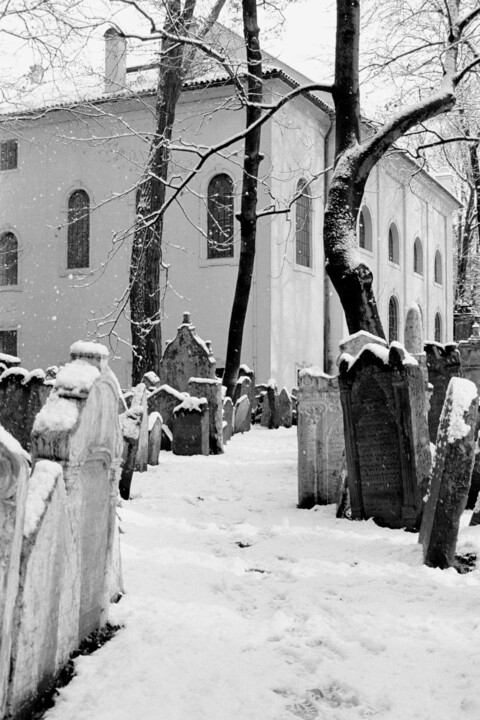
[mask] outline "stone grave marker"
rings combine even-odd
[[[234,433],[240,433],[249,432],[251,425],[251,411],[250,402],[248,396],[244,395],[236,401],[234,412]]]
[[[476,387],[470,380],[453,377],[449,383],[443,411],[440,420],[433,471],[424,510],[419,539],[423,547],[424,562],[431,567],[447,568],[454,566],[456,545],[461,515],[465,509],[474,461],[475,443],[474,433],[477,421],[478,407],[478,395]]]
[[[190,378],[188,385],[189,392],[192,397],[201,398],[206,398],[208,405],[210,454],[220,454],[224,452],[223,445],[223,408],[222,387],[221,380],[217,378],[212,379],[204,378]]]
[[[430,397],[430,408],[428,414],[428,420],[430,441],[435,444],[436,442],[438,426],[446,395],[448,385],[452,377],[461,376],[461,363],[457,343],[451,343],[443,345],[435,342],[425,342],[426,359],[428,374],[428,380],[432,387],[432,393]]]
[[[347,354],[340,356],[339,382],[344,422],[348,481],[353,519],[372,518],[380,524],[394,528],[418,529],[422,507],[422,500],[427,486],[431,463],[431,456],[426,415],[426,401],[423,374],[416,360],[399,343],[393,342],[388,350],[380,345],[367,344],[355,358]]]
[[[247,377],[250,379],[250,385],[246,394],[248,394],[251,405],[252,412],[256,411],[255,410],[256,386],[255,388],[255,373],[247,364],[241,364],[239,370],[238,378]],[[247,388],[244,389],[247,391]]]
[[[144,409],[138,405],[133,405],[123,413],[119,415],[119,420],[122,433],[123,443],[123,448],[121,468],[121,475],[119,485],[119,490],[121,498],[125,500],[130,499],[130,493],[131,483],[136,463],[136,459],[143,419]]]
[[[164,427],[168,427],[171,431],[173,424],[173,411],[176,406],[180,404],[188,393],[180,392],[168,385],[163,385],[155,389],[147,396],[148,413],[157,412],[161,415]]]
[[[223,444],[227,443],[231,438],[234,430],[233,425],[233,416],[234,412],[233,405],[232,401],[230,397],[225,397],[223,400]]]
[[[275,410],[276,414],[275,425],[279,427],[283,427],[288,428],[292,426],[292,399],[285,387],[280,392],[277,397]]]
[[[271,429],[276,429],[279,427],[278,423],[278,415],[276,411],[276,406],[278,395],[276,382],[272,379],[270,379],[267,385],[266,393],[263,397],[263,401],[261,419],[261,426]]]
[[[135,470],[141,472],[147,471],[148,457],[148,437],[149,433],[148,426],[148,416],[147,393],[145,383],[141,383],[133,388],[132,401],[131,399],[130,410],[137,409],[137,413],[140,418],[139,432],[137,449],[135,459]],[[141,413],[139,412],[141,408]]]
[[[244,395],[247,395],[251,400],[251,390],[252,386],[250,377],[243,375],[238,378],[235,388],[232,400],[233,404],[235,405],[238,399]]]
[[[345,447],[343,428],[343,419],[337,378],[327,375],[317,368],[304,368],[299,375],[298,400],[297,410],[298,414],[297,436],[298,444],[298,508],[310,508],[318,504],[336,503],[341,479],[342,456]]]
[[[26,450],[30,451],[30,437],[35,417],[45,403],[52,388],[52,382],[46,383],[45,372],[40,369],[29,372],[23,368],[13,367],[3,372],[0,378],[0,424],[14,436]]]
[[[187,397],[174,409],[173,428],[173,435],[172,450],[174,454],[181,455],[194,455],[198,454],[209,455],[210,451],[209,432],[209,421],[208,404],[206,398],[199,398]]]
[[[188,384],[191,377],[212,379],[216,379],[216,364],[214,356],[203,340],[199,337],[190,321],[190,315],[187,311],[183,317],[183,323],[179,326],[175,339],[167,344],[160,364],[159,375],[162,385],[168,385],[180,392],[188,392]],[[161,413],[165,423],[167,419]]]
[[[161,446],[162,430],[162,419],[160,413],[155,412],[148,415],[148,464],[153,466],[158,465]]]
[[[384,339],[362,330],[348,336],[339,343],[340,354],[338,359],[337,364],[342,354],[346,353],[354,357],[362,350],[365,345],[370,344],[377,344],[386,348],[388,345]]]
[[[160,379],[156,373],[152,371],[148,371],[150,372],[145,373],[142,379],[142,382],[145,386],[149,392],[150,392],[157,387],[161,385]]]

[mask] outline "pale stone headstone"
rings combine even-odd
[[[192,397],[201,398],[206,398],[208,405],[210,454],[220,454],[224,452],[223,447],[223,410],[222,387],[220,379],[216,378],[212,379],[194,377],[189,379],[188,390]]]
[[[190,321],[190,314],[185,312],[182,323],[179,327],[175,339],[167,344],[164,354],[160,363],[159,374],[162,385],[168,385],[180,392],[188,392],[188,383],[191,377],[216,379],[216,363],[212,353],[203,340],[199,337]],[[168,421],[161,412],[164,422]]]
[[[448,386],[451,378],[457,376],[461,376],[461,363],[457,343],[451,343],[443,345],[436,342],[425,342],[426,359],[429,383],[432,385],[432,393],[430,397],[430,408],[428,414],[429,436],[432,443],[436,442],[438,427]]]
[[[404,341],[405,349],[410,353],[414,355],[423,353],[423,322],[420,309],[417,303],[412,302],[409,307],[406,315],[404,335]]]
[[[7,683],[9,677],[14,626],[14,608],[19,587],[19,575],[25,511],[29,474],[28,456],[17,441],[2,428],[0,428],[0,717],[4,717],[7,698]]]
[[[233,434],[233,413],[234,413],[232,401],[230,397],[225,397],[223,401],[223,440],[224,444],[228,442],[231,438]]]
[[[413,530],[418,528],[422,506],[422,498],[425,493],[431,465],[431,455],[426,414],[426,401],[423,374],[416,360],[399,343],[393,342],[388,350],[380,345],[367,344],[355,358],[347,354],[341,355],[339,381],[344,420],[347,469],[353,519],[374,518],[378,523],[394,528],[404,527]]]
[[[340,395],[337,378],[327,375],[317,368],[305,368],[299,373],[297,434],[298,444],[298,507],[303,508],[310,508],[316,505],[333,503],[337,501],[341,479],[342,457],[345,448],[342,411],[340,401]]]
[[[148,464],[153,466],[158,465],[161,446],[162,430],[162,419],[160,414],[155,412],[150,414],[148,418],[148,428],[149,432],[148,437]]]
[[[194,455],[198,454],[209,455],[210,451],[209,432],[209,421],[208,404],[206,398],[198,398],[188,397],[183,399],[182,403],[174,409],[173,426],[173,435],[172,450],[174,454],[181,455]]]
[[[239,370],[238,378],[247,377],[250,379],[250,386],[247,393],[251,404],[251,409],[253,413],[255,410],[256,386],[255,388],[255,373],[247,364],[241,364]]]
[[[245,395],[237,400],[234,410],[234,433],[243,433],[250,430],[250,423],[251,411],[249,397]]]
[[[277,397],[275,411],[276,413],[275,426],[288,428],[292,426],[292,399],[285,387],[280,392]]]
[[[133,388],[133,393],[130,407],[130,411],[134,408],[141,409],[141,421],[139,427],[139,434],[137,450],[135,460],[135,471],[144,472],[147,470],[148,458],[148,417],[147,394],[145,383],[141,383]]]
[[[419,539],[423,546],[424,563],[432,567],[447,568],[454,566],[456,545],[461,515],[465,509],[474,461],[475,443],[474,433],[477,421],[478,407],[478,395],[476,387],[470,380],[453,377],[449,384],[438,431],[434,466],[425,504]]]

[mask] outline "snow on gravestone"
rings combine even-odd
[[[246,364],[242,364],[239,368],[238,378],[239,380],[243,377],[248,377],[250,380],[250,385],[248,389],[248,395],[250,400],[252,413],[254,412],[256,404],[255,401],[256,397],[255,378],[255,374],[253,370]]]
[[[430,441],[435,444],[437,436],[439,421],[446,395],[448,385],[452,377],[461,375],[461,366],[460,355],[458,351],[458,345],[454,343],[443,344],[426,341],[424,347],[425,347],[428,375],[428,379],[433,388],[430,400],[430,408],[428,414],[428,420]]]
[[[373,518],[380,524],[394,528],[404,527],[412,530],[418,528],[422,505],[431,466],[431,455],[426,414],[426,401],[423,374],[416,360],[398,342],[393,342],[388,350],[380,345],[367,344],[355,358],[345,353],[341,355],[339,366],[339,383],[344,422],[346,454],[352,513],[354,519]]]
[[[206,398],[198,398],[186,397],[174,410],[172,450],[174,454],[181,455],[193,455],[197,454],[208,455],[210,451],[209,434],[209,421],[208,404]]]
[[[297,437],[298,441],[298,508],[310,508],[316,505],[334,503],[337,499],[341,479],[340,475],[344,448],[343,421],[337,377],[327,375],[317,368],[305,368],[299,372]]]
[[[67,498],[68,515],[76,545],[76,569],[72,566],[72,576],[76,578],[80,599],[78,630],[79,641],[106,622],[109,597],[109,574],[112,563],[117,495],[123,445],[118,412],[121,391],[117,379],[108,367],[108,351],[101,344],[77,342],[71,348],[72,361],[59,370],[52,393],[35,420],[32,436],[32,451],[35,458],[57,460],[63,464]]]
[[[478,410],[478,394],[475,384],[466,379],[452,378],[449,384],[438,430],[434,466],[425,504],[419,539],[423,547],[424,563],[432,567],[446,568],[454,566],[455,551],[461,514],[465,509],[474,460],[475,446],[474,430],[476,426]]]
[[[37,369],[30,372],[22,368],[15,367],[5,370],[0,377],[0,424],[17,439],[26,450],[30,450],[30,437],[35,417],[45,403],[53,385],[52,381],[46,381],[44,370]]]
[[[162,385],[168,385],[180,392],[188,392],[188,383],[191,377],[216,379],[215,371],[216,365],[215,359],[210,349],[204,341],[199,337],[190,321],[190,314],[185,311],[182,323],[179,327],[175,339],[167,343],[159,368],[159,375]]]
[[[225,397],[223,400],[223,441],[224,445],[230,440],[233,434],[233,413],[234,413],[232,401],[230,397]]]
[[[126,500],[130,499],[130,493],[131,483],[135,467],[136,460],[144,414],[144,407],[133,403],[125,412],[119,415],[119,421],[122,433],[123,443],[123,448],[121,470],[121,475],[119,485],[119,490],[121,498]]]
[[[189,393],[192,397],[201,398],[206,398],[208,405],[210,454],[220,454],[224,452],[223,447],[223,411],[222,388],[221,381],[217,378],[201,378],[193,377],[189,379],[188,388]]]
[[[4,716],[11,655],[14,607],[19,585],[19,571],[29,471],[28,456],[17,441],[5,430],[0,427],[0,717]]]
[[[148,413],[157,412],[161,415],[163,423],[171,430],[173,425],[173,412],[175,407],[182,402],[189,393],[182,393],[167,385],[162,385],[151,392],[147,397]]]

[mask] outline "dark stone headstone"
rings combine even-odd
[[[276,413],[275,426],[288,428],[292,426],[292,400],[286,388],[282,388],[276,399],[276,404],[275,411]]]
[[[222,389],[221,380],[217,378],[213,379],[201,378],[190,378],[188,385],[189,392],[192,397],[201,398],[206,398],[208,405],[209,424],[210,454],[220,454],[224,452],[223,447],[223,410]]]
[[[130,498],[130,491],[133,474],[135,467],[136,458],[143,418],[143,408],[138,405],[134,405],[122,413],[119,417],[123,438],[123,449],[121,474],[119,486],[119,490],[121,498],[127,500]]]
[[[197,398],[187,397],[174,409],[173,422],[173,435],[172,450],[174,454],[181,455],[209,455],[210,450],[209,437],[209,423],[208,404],[206,398]]]
[[[0,378],[0,424],[17,439],[25,450],[29,451],[31,447],[31,433],[36,415],[44,405],[52,389],[52,382],[46,383],[44,370],[35,370],[30,372],[22,368],[13,367],[4,371]]]
[[[266,387],[266,392],[263,398],[261,421],[261,425],[269,429],[276,429],[279,427],[278,422],[278,418],[276,410],[276,404],[278,396],[277,391],[277,387],[275,382],[272,378]]]
[[[429,436],[432,443],[436,442],[437,433],[440,416],[442,411],[448,385],[452,377],[461,375],[461,368],[460,355],[458,351],[458,347],[456,343],[451,343],[443,345],[435,342],[425,342],[425,347],[428,376],[428,380],[432,387],[432,393],[430,399],[430,408],[428,414]]]
[[[471,381],[460,378],[452,378],[449,384],[438,431],[434,466],[425,504],[419,539],[423,546],[424,563],[432,567],[446,568],[454,566],[455,552],[461,513],[465,510],[474,459],[474,435],[478,411],[478,396],[476,387]]]
[[[163,424],[171,429],[173,422],[173,411],[176,406],[181,403],[188,393],[182,393],[167,385],[162,385],[147,395],[147,404],[149,413],[158,412],[162,417]]]
[[[194,327],[190,322],[190,313],[184,313],[183,322],[179,327],[175,339],[167,344],[160,364],[159,375],[162,385],[166,384],[181,392],[188,392],[188,384],[191,377],[216,379],[216,362],[210,348],[197,334]]]
[[[422,498],[426,490],[431,464],[431,457],[426,414],[426,402],[423,374],[416,360],[399,343],[393,342],[388,350],[379,345],[367,344],[355,359],[346,353],[341,356],[339,382],[344,422],[348,479],[353,519],[373,518],[380,524],[394,528],[404,527],[411,530],[418,528],[422,506]]]

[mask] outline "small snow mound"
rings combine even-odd
[[[26,369],[22,368],[15,367],[13,368],[9,368],[2,373],[0,377],[0,381],[4,380],[11,376],[22,377],[22,382],[25,382],[25,378],[27,377],[29,373]]]
[[[189,396],[184,399],[179,405],[174,408],[174,413],[181,412],[197,412],[202,413],[207,405],[208,404],[206,398],[198,398]]]
[[[46,431],[62,431],[66,432],[72,429],[75,425],[79,416],[79,412],[75,402],[57,395],[50,396],[47,402],[37,415],[34,422],[33,431],[39,433]]]
[[[70,346],[70,354],[73,356],[99,356],[105,358],[109,358],[109,352],[107,348],[100,343],[91,341],[77,341]]]

